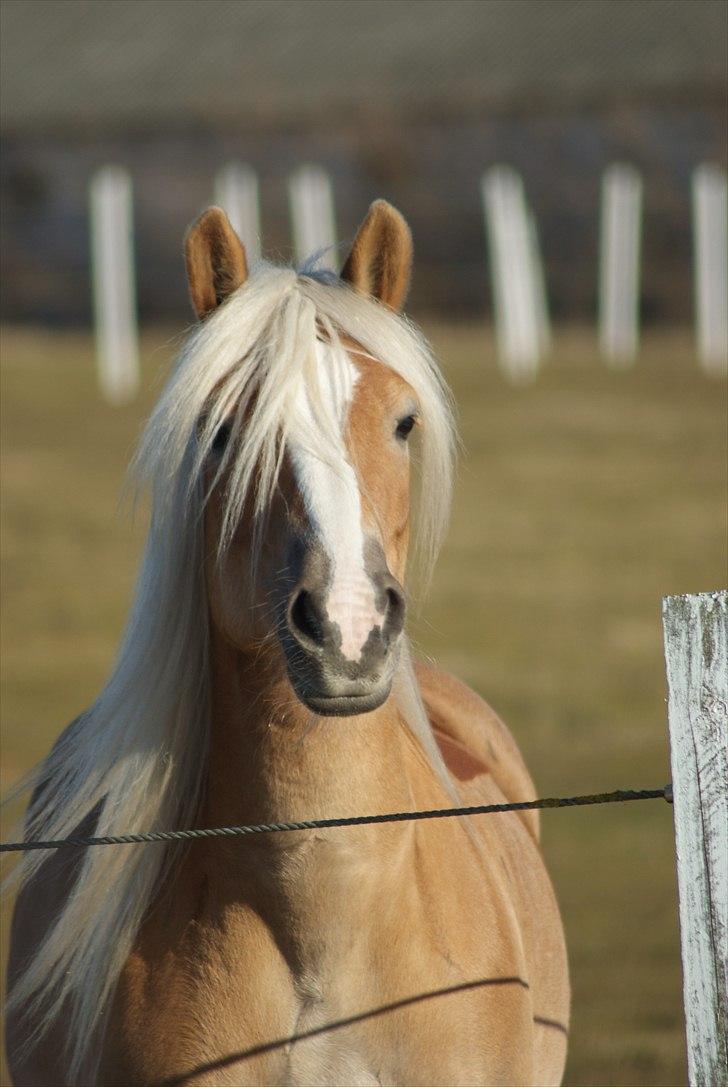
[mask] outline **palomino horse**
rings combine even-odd
[[[493,711],[461,683],[436,669],[412,664],[404,634],[404,575],[410,531],[410,431],[421,431],[421,516],[416,535],[428,563],[446,526],[454,434],[447,393],[423,338],[398,314],[410,280],[411,238],[402,216],[381,200],[370,208],[341,275],[261,266],[249,275],[244,249],[221,210],[211,208],[193,225],[185,242],[189,285],[200,322],[183,350],[146,430],[136,468],[153,492],[151,527],[134,605],[115,669],[95,704],[68,728],[36,773],[25,833],[37,838],[283,821],[533,798],[532,784],[513,739]],[[468,820],[452,819],[199,842],[177,849],[154,844],[26,854],[13,925],[8,1030],[10,1064],[16,1085],[375,1085],[558,1084],[564,1068],[570,998],[562,926],[539,848],[536,813],[509,813]]]

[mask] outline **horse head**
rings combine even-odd
[[[278,648],[295,695],[316,714],[343,716],[368,712],[387,700],[395,673],[405,617],[404,579],[410,527],[410,461],[408,438],[423,415],[419,398],[413,386],[369,348],[324,317],[306,289],[318,286],[316,275],[290,274],[289,293],[261,338],[268,353],[292,353],[299,378],[284,372],[275,388],[266,387],[264,377],[244,384],[241,398],[226,397],[224,413],[218,410],[213,434],[209,424],[201,428],[206,441],[205,574],[211,621],[217,633],[241,650]],[[356,295],[368,299],[372,323],[397,321],[409,284],[412,256],[411,235],[403,217],[385,201],[376,201],[361,225],[337,286],[344,304]],[[245,250],[222,210],[210,207],[192,226],[186,238],[186,259],[192,304],[201,321],[225,320],[226,302],[234,293],[243,307],[249,276]],[[254,497],[260,465],[252,471],[247,500],[233,525],[228,517],[230,491],[240,483],[240,450],[255,448],[276,461],[267,505],[256,522]],[[280,441],[273,452],[250,433],[254,429],[280,429]],[[257,573],[251,596],[251,569]]]

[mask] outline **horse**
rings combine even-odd
[[[375,201],[359,229],[339,277],[311,262],[299,271],[263,264],[249,270],[245,249],[221,208],[208,208],[186,233],[186,269],[196,321],[149,420],[133,465],[136,480],[152,492],[150,527],[132,608],[113,671],[94,704],[68,727],[33,775],[25,832],[28,839],[281,822],[533,799],[534,787],[514,739],[493,710],[465,685],[431,664],[415,662],[405,632],[410,535],[425,584],[446,527],[456,442],[451,397],[424,337],[402,314],[412,267],[412,237],[403,216],[385,201]],[[568,1047],[569,985],[562,923],[540,848],[535,810],[486,816],[414,821],[179,843],[90,847],[24,854],[11,934],[7,1047],[15,1085],[250,1085],[559,1084]],[[420,499],[412,514],[411,436],[416,435]]]

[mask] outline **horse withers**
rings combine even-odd
[[[408,289],[412,255],[410,232],[398,212],[380,200],[371,206],[339,278],[310,266],[299,272],[263,265],[249,271],[244,249],[221,209],[211,208],[191,227],[185,243],[190,292],[198,320],[148,424],[135,464],[137,476],[152,492],[151,524],[133,608],[114,670],[95,703],[70,726],[35,772],[25,834],[37,838],[299,820],[532,799],[534,787],[510,733],[481,698],[448,674],[412,661],[405,632],[405,573],[411,536],[427,576],[446,526],[455,439],[449,395],[424,339],[399,313]],[[7,1049],[15,1085],[275,1085],[558,1084],[568,1044],[569,989],[562,925],[539,847],[537,814],[524,812],[162,845],[130,845],[26,854],[12,928]],[[410,441],[417,433],[421,466],[418,524],[410,517]]]

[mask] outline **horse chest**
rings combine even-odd
[[[480,919],[488,939],[478,938],[446,954],[451,928],[423,909],[410,880],[403,882],[396,909],[384,910],[381,905],[368,918],[348,917],[344,903],[316,918],[312,898],[283,925],[276,911],[253,898],[243,904],[218,888],[210,894],[192,879],[173,909],[159,910],[122,976],[120,1018],[124,1025],[122,1049],[110,1063],[125,1072],[107,1083],[152,1083],[169,1077],[170,1058],[180,1084],[210,1087],[273,1084],[300,1087],[347,1084],[353,1087],[423,1082],[460,1083],[530,1081],[529,1069],[519,1067],[526,1056],[532,1024],[526,989],[516,984],[507,990],[487,985],[489,977],[518,974],[521,965],[512,958],[517,940],[493,939],[498,928],[492,902],[483,900]],[[460,987],[473,979],[484,979],[483,988]],[[298,891],[305,900],[306,881],[301,877]],[[131,1076],[129,1063],[144,1062]]]
[[[120,1030],[107,1053],[103,1085],[146,1084],[168,1079],[170,1064],[179,1083],[197,1087],[251,1087],[270,1083],[286,1087],[339,1087],[387,1087],[417,1080],[422,1022],[409,1022],[386,1009],[393,1002],[378,995],[370,958],[352,948],[347,959],[328,959],[321,971],[298,975],[282,955],[268,929],[247,917],[227,926],[225,942],[207,937],[184,943],[180,954],[144,963],[134,955],[124,971],[116,1011]],[[443,1075],[440,1082],[454,1082],[458,1079]]]
[[[284,1084],[288,1087],[310,1087],[311,1083],[334,1087],[341,1084],[349,1084],[353,1087],[372,1087],[394,1083],[392,1078],[383,1073],[381,1054],[378,1061],[366,1053],[367,1047],[345,1030],[330,1029],[330,1024],[341,1020],[341,1016],[325,1007],[303,1007],[296,1023],[295,1033],[300,1040],[287,1047]]]

